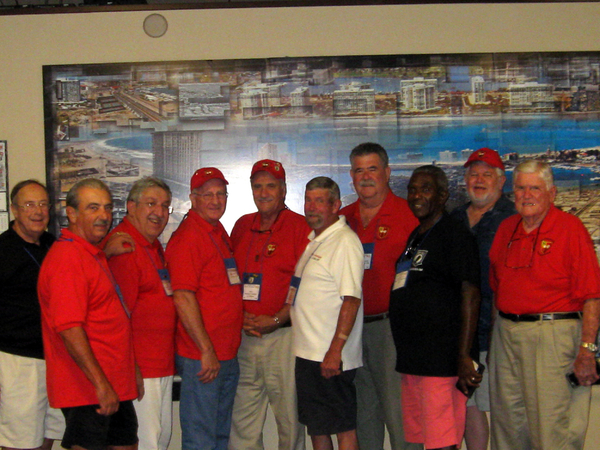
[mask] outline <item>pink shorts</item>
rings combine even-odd
[[[466,408],[467,397],[456,388],[457,377],[430,377],[402,374],[401,380],[402,396],[402,408],[405,439],[409,442],[425,444],[425,448],[438,448],[455,445],[460,448],[465,428]]]

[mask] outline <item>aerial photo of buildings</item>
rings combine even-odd
[[[471,152],[481,147],[496,148],[506,161],[508,182],[505,189],[509,192],[513,167],[524,158],[539,158],[552,163],[559,188],[558,206],[581,217],[599,248],[600,190],[600,53],[515,53],[499,54],[354,56],[88,65],[44,66],[44,76],[48,178],[56,206],[55,228],[65,223],[64,198],[71,185],[81,178],[95,175],[108,183],[116,198],[116,224],[125,213],[125,198],[132,181],[151,173],[166,180],[173,189],[175,211],[163,239],[167,240],[189,207],[189,178],[198,167],[218,166],[230,181],[228,207],[223,223],[229,230],[238,217],[253,210],[248,180],[252,162],[267,157],[282,161],[288,174],[288,207],[302,212],[304,184],[315,175],[327,175],[339,182],[346,204],[354,199],[349,174],[348,152],[360,142],[373,141],[384,145],[390,156],[393,189],[403,196],[410,171],[422,164],[436,163],[448,173],[452,187],[451,207],[465,201],[462,165]]]

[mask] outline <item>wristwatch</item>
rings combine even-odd
[[[580,346],[594,353],[598,352],[599,348],[595,343],[586,342],[582,342]]]

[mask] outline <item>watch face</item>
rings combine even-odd
[[[582,343],[582,346],[587,349],[593,352],[597,352],[598,351],[598,347],[596,344],[592,343]]]

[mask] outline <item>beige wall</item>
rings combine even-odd
[[[113,62],[246,58],[297,56],[487,52],[530,51],[575,51],[600,50],[600,29],[597,25],[600,14],[600,3],[550,3],[546,4],[448,5],[413,5],[201,10],[163,11],[170,27],[163,38],[150,38],[142,31],[142,22],[149,12],[138,12],[5,16],[0,17],[0,139],[8,141],[10,185],[26,177],[45,178],[42,89],[42,65]]]
[[[148,12],[0,16],[0,140],[8,140],[10,186],[27,177],[45,178],[42,82],[42,65],[115,62],[345,55],[541,51],[600,51],[600,3],[549,3],[545,4],[481,4],[372,6],[164,11],[170,27],[164,37],[156,39],[145,36],[141,25]],[[588,436],[588,448],[599,440],[596,436]],[[597,410],[592,416],[592,430],[599,414]]]

